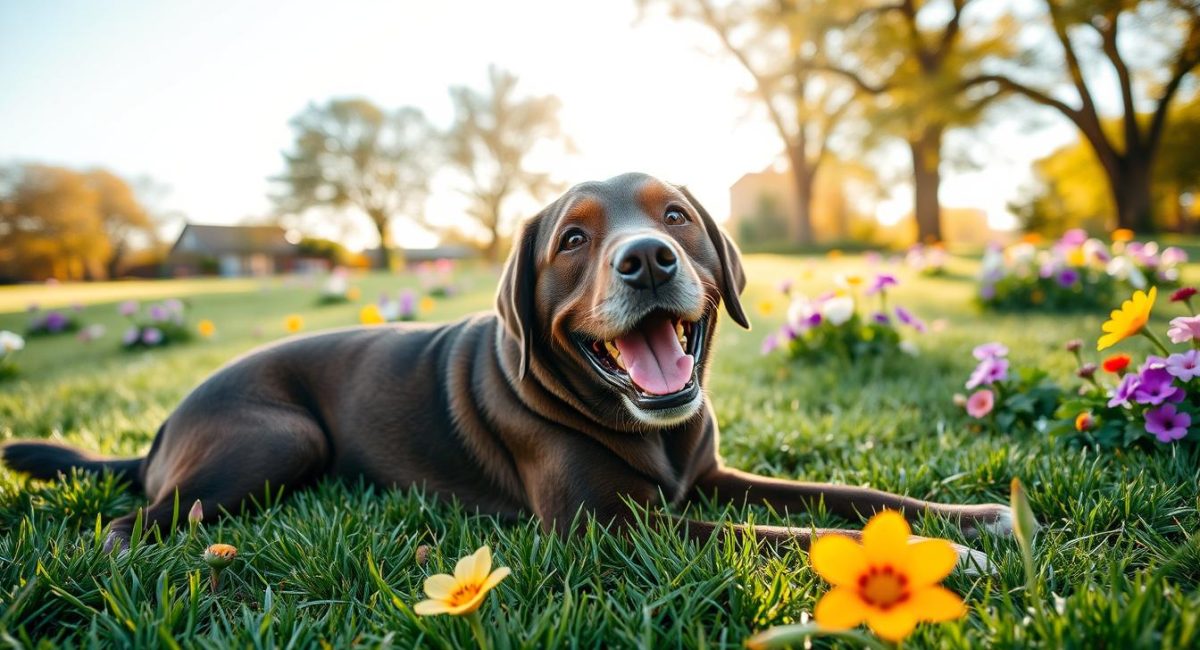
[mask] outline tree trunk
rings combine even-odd
[[[388,220],[387,215],[377,210],[369,210],[368,214],[376,228],[379,235],[380,241],[379,254],[377,263],[385,270],[389,271],[393,271],[393,265],[395,261],[388,232]]]
[[[942,132],[942,125],[933,125],[925,128],[918,137],[909,142],[912,155],[914,186],[914,212],[917,228],[917,241],[924,243],[934,243],[942,241],[941,214],[938,196],[940,184],[940,151]]]
[[[816,167],[810,164],[803,151],[799,151],[795,148],[789,148],[789,158],[793,176],[797,200],[794,229],[795,243],[804,246],[815,244],[812,222],[813,183]]]
[[[116,279],[119,275],[123,259],[125,245],[123,240],[115,244],[109,259],[106,264],[106,271],[108,279]]]
[[[1153,232],[1156,228],[1153,219],[1152,174],[1152,158],[1148,155],[1138,155],[1131,152],[1125,155],[1115,171],[1109,178],[1117,213],[1117,226],[1141,233]]]

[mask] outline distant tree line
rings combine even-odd
[[[78,170],[41,164],[14,164],[0,169],[0,280],[22,280],[52,278],[71,280],[107,279],[120,276],[131,262],[131,251],[147,249],[157,244],[155,220],[134,185],[105,169]]]
[[[426,220],[423,209],[434,174],[440,169],[453,170],[458,188],[469,200],[468,215],[485,234],[481,246],[488,260],[497,260],[503,252],[501,244],[507,224],[515,217],[506,210],[509,199],[521,193],[539,199],[562,187],[546,172],[533,168],[527,159],[537,146],[557,140],[570,147],[558,124],[559,101],[551,96],[520,95],[517,76],[494,66],[488,69],[488,85],[483,91],[460,85],[449,88],[455,113],[452,124],[442,132],[432,126],[419,108],[409,106],[388,110],[360,98],[334,99],[322,105],[312,105],[291,121],[296,136],[292,148],[284,154],[286,171],[276,179],[280,191],[273,197],[279,212],[295,214],[315,208],[334,208],[339,215],[348,216],[341,209],[350,208],[367,216],[380,237],[383,266],[394,267],[392,233],[395,220],[401,216],[438,230],[440,225]]]
[[[838,140],[848,156],[899,140],[909,149],[914,197],[913,211],[921,240],[942,239],[941,208],[938,200],[948,132],[977,126],[1002,103],[1005,117],[1017,110],[1019,119],[1031,118],[1022,108],[1047,107],[1075,126],[1096,164],[1112,210],[1106,225],[1148,231],[1163,223],[1155,217],[1155,168],[1163,156],[1169,125],[1179,93],[1195,94],[1195,71],[1200,61],[1200,4],[1192,0],[1039,0],[1026,4],[982,0],[760,0],[753,2],[719,2],[715,0],[639,0],[643,8],[666,7],[671,16],[703,25],[752,77],[758,102],[779,134],[801,204],[795,215],[799,244],[811,243],[812,182]],[[1118,96],[1108,103],[1096,92],[1111,77]]]

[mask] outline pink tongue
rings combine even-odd
[[[690,355],[684,353],[677,336],[672,320],[664,316],[653,316],[645,321],[640,328],[613,341],[621,354],[621,359],[634,383],[645,392],[657,395],[665,395],[681,391],[691,378],[694,361]]]

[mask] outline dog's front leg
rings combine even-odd
[[[934,503],[868,488],[786,480],[759,476],[717,464],[697,479],[690,494],[691,499],[706,498],[738,505],[745,503],[768,505],[776,510],[795,512],[813,509],[822,503],[829,512],[850,519],[863,518],[885,509],[901,511],[909,521],[918,520],[926,511],[957,521],[968,537],[976,537],[982,529],[1001,534],[1011,534],[1012,516],[1010,507],[999,504],[959,505]]]

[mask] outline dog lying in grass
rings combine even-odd
[[[738,249],[688,191],[642,174],[626,174],[606,181],[579,184],[524,224],[500,281],[496,311],[441,325],[412,324],[340,330],[289,339],[257,350],[225,366],[191,392],[161,426],[146,457],[106,460],[46,442],[12,442],[2,449],[8,467],[47,480],[73,468],[116,473],[150,498],[143,525],[169,528],[176,503],[201,502],[206,519],[244,506],[265,487],[299,490],[325,476],[360,477],[382,486],[417,486],[502,518],[536,515],[546,530],[567,534],[581,509],[621,531],[633,522],[626,498],[650,507],[664,498],[675,507],[700,499],[766,504],[791,513],[821,504],[837,515],[855,519],[887,508],[901,511],[910,521],[930,512],[957,521],[970,537],[986,528],[1004,534],[1012,529],[1008,506],[937,504],[866,488],[768,478],[725,467],[718,454],[718,430],[704,388],[720,304],[737,325],[750,327],[739,298],[745,279]],[[858,531],[757,526],[753,532],[761,538],[807,546],[814,536],[837,534],[858,537]],[[128,545],[136,513],[112,520],[105,547],[117,550]],[[686,520],[679,529],[700,540],[722,529],[712,523]],[[960,560],[987,561],[960,546]]]

